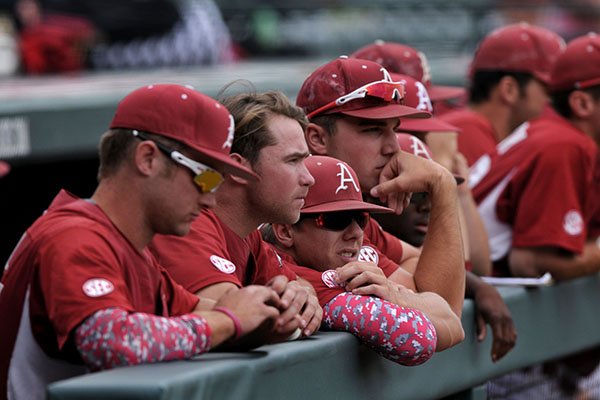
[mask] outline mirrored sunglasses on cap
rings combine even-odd
[[[405,98],[405,89],[403,84],[399,82],[393,82],[385,80],[381,80],[379,81],[371,82],[349,93],[338,98],[334,101],[330,102],[306,115],[309,119],[319,114],[336,107],[341,106],[352,100],[364,98],[368,95],[369,96],[380,98],[387,102],[391,102],[394,101],[398,103]]]
[[[224,178],[222,174],[206,165],[187,157],[178,151],[171,149],[163,144],[150,138],[144,133],[136,130],[132,130],[133,135],[139,139],[151,141],[165,154],[171,158],[174,162],[187,168],[192,171],[194,175],[193,180],[195,184],[199,187],[202,193],[208,193],[215,192],[224,180]]]
[[[306,219],[313,219],[319,228],[335,231],[340,231],[345,229],[355,221],[362,230],[364,230],[370,218],[370,214],[365,211],[359,211],[353,210],[351,211],[339,211],[319,213],[313,213],[301,214],[300,221]]]

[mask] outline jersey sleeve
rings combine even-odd
[[[229,282],[241,288],[242,284],[238,275],[240,266],[235,264],[231,259],[223,233],[215,219],[204,213],[193,222],[189,233],[183,237],[160,235],[156,236],[149,247],[159,262],[177,282],[190,292],[195,293],[201,289],[216,283]]]
[[[253,276],[251,284],[264,285],[277,275],[285,275],[290,280],[295,280],[297,277],[296,273],[293,271],[290,264],[282,259],[271,245],[263,240],[258,230],[251,233],[249,237],[245,239],[248,243],[256,265],[254,278]]]
[[[59,349],[63,347],[73,329],[87,317],[99,310],[114,307],[130,312],[134,309],[118,258],[109,244],[98,231],[86,229],[70,228],[55,234],[40,245],[38,259],[38,283],[41,291],[47,312],[47,316],[55,331]],[[32,287],[32,293],[37,293],[36,287]],[[37,300],[32,296],[32,302]]]
[[[575,146],[552,145],[540,152],[530,168],[518,171],[498,200],[497,211],[499,219],[512,224],[513,228],[512,247],[534,247],[549,246],[558,247],[571,252],[578,253],[582,251],[586,236],[584,212],[590,187],[592,165],[589,165],[585,152]],[[511,216],[514,220],[510,221]]]

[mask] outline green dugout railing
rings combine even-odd
[[[428,362],[418,367],[404,367],[389,361],[360,345],[351,334],[338,332],[323,332],[305,340],[261,347],[249,353],[210,353],[193,360],[123,368],[91,374],[55,383],[48,387],[49,399],[145,399],[173,400],[178,399],[348,399],[434,399],[457,393],[464,398],[475,398],[473,389],[490,379],[510,371],[583,350],[600,344],[600,320],[597,307],[600,303],[600,276],[596,275],[540,288],[502,288],[501,292],[513,315],[518,331],[517,345],[506,357],[494,364],[490,358],[490,337],[480,344],[476,341],[473,303],[466,300],[462,319],[466,334],[466,340],[456,347],[437,354]]]

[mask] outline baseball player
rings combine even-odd
[[[308,336],[319,328],[322,312],[310,284],[296,279],[296,274],[281,263],[272,248],[262,241],[257,228],[264,222],[292,223],[297,220],[308,189],[315,181],[302,163],[309,153],[303,134],[306,118],[301,109],[295,106],[280,92],[244,93],[222,100],[235,119],[235,132],[231,130],[228,144],[231,148],[232,157],[240,164],[252,169],[260,178],[257,182],[235,177],[226,180],[217,194],[217,203],[213,210],[204,210],[193,223],[189,234],[185,237],[159,236],[153,242],[152,249],[171,275],[188,290],[201,296],[217,300],[230,290],[252,284],[269,284],[274,277],[282,274],[287,278],[284,286],[282,315],[273,327],[266,326],[256,339],[274,342],[285,340],[299,329]]]
[[[523,23],[504,26],[488,34],[478,46],[470,67],[469,80],[469,103],[467,108],[446,114],[440,117],[445,121],[460,128],[462,133],[458,136],[458,145],[460,152],[466,157],[469,167],[482,156],[493,153],[497,144],[505,138],[521,124],[540,115],[548,102],[547,87],[552,66],[558,56],[564,48],[564,40],[552,31]]]
[[[428,360],[439,345],[438,350],[442,350],[464,336],[460,321],[441,297],[433,293],[415,293],[387,279],[384,272],[376,264],[362,260],[363,232],[371,213],[392,212],[393,210],[362,201],[358,178],[348,164],[334,158],[322,156],[311,156],[304,162],[315,179],[315,185],[310,188],[298,222],[294,224],[271,224],[271,237],[279,250],[292,262],[298,265],[293,267],[298,274],[308,280],[315,288],[324,311],[324,325],[330,329],[348,331],[355,335],[363,342],[385,357],[404,365],[416,365]]]
[[[495,274],[502,276],[539,276],[549,271],[557,280],[592,274],[600,269],[600,250],[594,237],[589,237],[587,226],[598,200],[592,196],[595,184],[594,176],[597,160],[597,145],[600,141],[600,94],[598,80],[600,76],[600,39],[594,33],[571,41],[564,52],[557,59],[550,78],[550,88],[554,112],[523,126],[498,145],[497,153],[488,160],[483,159],[473,166],[470,178],[474,195],[487,228]]]
[[[491,357],[494,362],[498,361],[512,349],[516,343],[517,333],[509,310],[497,290],[492,286],[484,282],[476,275],[471,272],[467,263],[465,298],[474,299],[476,306],[477,339],[482,342],[485,338],[487,333],[486,323],[490,325],[493,337],[491,352]],[[412,195],[410,204],[400,215],[392,214],[378,214],[374,216],[384,230],[416,247],[422,247],[428,230],[431,207],[431,202],[426,192]],[[398,137],[398,143],[401,150],[432,160],[432,155],[427,145],[414,136],[400,133]]]
[[[378,240],[384,235],[378,228],[366,228],[365,235],[380,250],[403,267],[409,262],[418,263],[413,278],[418,291],[431,291],[439,294],[448,302],[455,313],[460,316],[464,297],[464,260],[457,211],[456,183],[452,175],[442,166],[400,151],[395,134],[401,118],[414,117],[426,117],[431,114],[401,105],[405,86],[398,82],[394,82],[385,68],[371,61],[340,57],[318,68],[304,81],[297,98],[297,104],[305,110],[310,120],[305,136],[312,154],[328,155],[347,162],[355,170],[364,191],[387,202],[388,206],[399,213],[407,205],[411,192],[430,192],[433,207],[427,240],[421,252],[393,237],[387,241]],[[397,282],[405,285],[405,279]]]
[[[251,331],[267,320],[276,320],[281,300],[273,289],[255,286],[227,294],[215,303],[202,300],[186,291],[174,282],[146,248],[155,233],[185,235],[201,210],[214,206],[216,189],[228,173],[253,182],[256,178],[252,172],[229,158],[226,142],[233,127],[231,116],[222,104],[188,87],[156,84],[135,90],[120,102],[110,126],[100,145],[99,184],[91,199],[80,199],[62,190],[44,214],[26,231],[8,262],[0,294],[0,383],[0,398],[21,399],[44,398],[48,383],[93,370],[192,357],[227,341],[233,341]]]

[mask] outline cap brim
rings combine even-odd
[[[193,149],[200,153],[202,157],[201,162],[205,163],[211,167],[222,173],[239,177],[248,180],[257,181],[261,178],[248,168],[242,165],[227,155],[215,150],[203,148],[198,146],[193,146]]]
[[[466,92],[464,88],[460,87],[450,86],[437,85],[433,85],[428,88],[428,93],[432,101],[439,101],[451,99],[456,98],[463,96]]]
[[[0,178],[6,175],[10,172],[10,166],[8,163],[1,161],[0,162]]]
[[[430,113],[406,106],[398,104],[387,104],[383,106],[371,107],[361,108],[363,109],[337,111],[342,114],[360,118],[371,119],[405,118],[427,118],[432,117]]]
[[[421,133],[428,132],[460,132],[459,128],[444,121],[435,117],[427,119],[408,119],[402,120],[398,129],[402,132],[417,132]]]
[[[345,211],[350,211],[355,210],[368,211],[372,213],[392,213],[395,211],[389,208],[357,200],[342,200],[340,201],[328,202],[303,208],[300,214]]]

